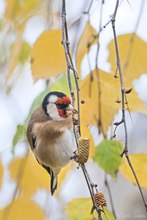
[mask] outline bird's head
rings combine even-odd
[[[47,94],[44,99],[42,105],[42,107],[44,111],[52,120],[56,120],[58,121],[66,119],[67,117],[71,117],[72,115],[75,111],[74,107],[71,104],[70,98],[65,94],[61,92],[57,92],[55,91]]]

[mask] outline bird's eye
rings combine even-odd
[[[68,106],[60,103],[56,103],[57,108],[58,108],[64,109]]]
[[[58,107],[61,107],[63,105],[59,103],[56,103],[57,108]]]

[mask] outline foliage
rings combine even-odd
[[[113,126],[114,119],[119,110],[122,110],[122,97],[116,62],[115,45],[112,39],[107,47],[109,54],[107,62],[111,65],[111,71],[107,72],[100,69],[96,62],[93,70],[89,62],[89,56],[91,56],[91,48],[99,47],[99,43],[98,39],[100,34],[93,28],[89,18],[82,30],[80,38],[77,43],[77,47],[73,49],[71,44],[71,49],[79,76],[80,98],[82,104],[80,105],[81,133],[82,138],[90,138],[90,160],[95,161],[97,166],[100,166],[105,172],[113,177],[119,172],[128,180],[136,184],[129,166],[125,158],[120,156],[124,149],[124,147],[119,140],[106,140],[109,128]],[[47,0],[43,2],[39,0],[22,1],[7,0],[4,16],[4,21],[0,20],[0,34],[3,33],[3,44],[0,50],[2,55],[0,59],[1,68],[0,72],[4,77],[7,87],[7,82],[11,83],[15,78],[17,72],[18,78],[22,68],[30,64],[34,82],[40,79],[46,80],[46,87],[34,100],[27,114],[22,123],[16,125],[16,131],[13,137],[12,144],[13,153],[15,153],[15,147],[21,141],[26,141],[26,133],[27,125],[32,114],[35,109],[40,106],[45,95],[51,91],[62,91],[70,96],[69,86],[67,76],[67,67],[63,46],[61,42],[63,33],[54,20],[60,20],[56,12],[51,12],[50,23],[56,23],[51,28],[43,31],[32,46],[25,38],[25,33],[27,25],[33,15],[37,16],[41,9],[45,8]],[[33,155],[30,152],[23,157],[13,158],[8,167],[11,180],[15,181],[17,188],[17,197],[5,208],[0,210],[0,219],[5,213],[9,213],[9,219],[45,219],[45,212],[37,203],[32,201],[33,196],[41,189],[48,192],[50,183],[50,179],[47,173],[36,161]],[[142,74],[147,72],[146,52],[147,50],[146,42],[141,39],[136,33],[117,36],[125,88],[131,92],[125,94],[125,107],[129,114],[136,112],[147,114],[147,109],[144,103],[138,95],[134,87],[134,80],[138,79]],[[92,206],[90,198],[80,198],[73,200],[66,205],[65,211],[69,219],[81,219],[85,220],[91,219],[90,211]],[[135,171],[140,183],[141,187],[147,188],[147,153],[129,155]],[[72,162],[61,171],[58,181],[58,189],[55,195],[60,198],[61,189],[69,174],[75,166]],[[95,147],[94,135],[89,128],[94,125],[103,136],[102,142]],[[89,64],[90,71],[85,78],[81,78],[81,68],[83,60]],[[102,214],[102,219],[115,219],[109,209],[105,208]],[[5,170],[0,162],[0,187],[2,187]],[[77,90],[73,74],[70,73],[73,90]],[[26,144],[26,149],[28,148],[28,144]]]
[[[57,76],[62,73],[66,72],[66,65],[63,48],[61,44],[62,35],[61,34],[61,30],[50,30],[42,33],[34,45],[31,51],[31,62],[32,72],[34,79],[38,79],[43,78],[48,79],[52,76]]]
[[[1,163],[0,164],[0,188],[2,184],[3,174],[3,167]]]
[[[69,220],[79,220],[79,216],[81,220],[87,220],[92,219],[91,214],[90,216],[91,208],[91,199],[87,198],[78,198],[80,199],[75,199],[68,203],[66,208],[66,212],[69,218]],[[104,214],[102,211],[102,219],[105,220],[110,219],[108,220],[113,220],[115,219],[112,213],[106,208],[104,208]]]
[[[26,197],[30,197],[31,196],[40,188],[44,189],[49,190],[50,183],[50,179],[48,174],[38,163],[32,154],[33,153],[29,153],[29,155],[24,158],[20,158],[13,160],[11,164],[10,165],[10,170],[12,179],[16,180],[19,185],[19,188],[21,192],[21,196],[22,195]],[[58,189],[57,193],[59,192],[61,184],[63,181],[63,180],[68,172],[70,170],[73,168],[73,164],[69,164],[69,165],[62,169],[62,170],[60,173],[58,181]],[[23,171],[23,176],[22,173],[22,169]]]
[[[104,140],[97,146],[96,151],[94,158],[94,159],[105,171],[113,176],[115,176],[119,169],[119,167],[121,163],[121,159],[120,154],[121,154],[123,150],[123,146],[122,145],[119,141],[108,140]]]
[[[9,214],[9,219],[11,220],[15,219],[16,220],[22,219],[23,220],[27,219],[30,220],[35,219],[39,220],[43,220],[45,217],[45,215],[42,209],[34,202],[28,199],[22,197],[17,199],[7,207],[4,210],[0,210],[0,218],[1,220],[4,216],[4,212],[7,217],[7,215],[9,210],[11,209],[10,216]]]
[[[140,183],[143,188],[147,188],[147,154],[130,154],[130,159],[132,163],[135,170],[136,174],[140,181]],[[129,166],[125,158],[124,157],[123,162],[120,167],[120,171],[123,176],[134,184],[136,184],[135,180],[133,176]]]
[[[90,44],[91,40],[93,44],[96,44],[96,38],[94,38],[97,34],[96,30],[91,26],[90,22],[87,22],[85,26],[84,30],[79,41],[79,42],[76,53],[76,60],[77,68],[79,75],[81,72],[81,64],[84,57],[89,51],[90,47],[88,47],[88,41]]]

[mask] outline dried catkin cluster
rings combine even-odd
[[[107,204],[104,196],[103,193],[99,192],[100,193],[96,193],[94,196],[94,198],[95,202],[98,207],[100,206],[104,207],[102,206],[107,206]]]
[[[90,140],[86,138],[80,138],[79,141],[79,145],[78,149],[76,153],[76,156],[75,161],[79,163],[79,164],[83,164],[87,162],[89,155],[90,144]]]

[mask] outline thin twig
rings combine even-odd
[[[109,183],[107,179],[107,174],[105,174],[105,184],[107,188],[109,197],[112,210],[112,212],[116,220],[116,214],[113,201],[112,195]]]
[[[116,50],[117,65],[119,73],[120,81],[121,90],[122,102],[122,120],[124,124],[125,138],[125,147],[124,152],[128,153],[128,141],[127,128],[126,123],[125,106],[125,90],[124,86],[123,77],[120,61],[118,46],[116,33],[115,26],[115,20],[118,7],[119,3],[119,0],[117,0],[116,3],[115,9],[112,19],[112,26],[114,37],[115,48]]]
[[[90,0],[92,1],[90,3],[87,11],[84,11],[84,14],[88,14],[89,15],[92,5],[94,0]]]
[[[96,73],[97,81],[98,97],[98,124],[97,122],[98,126],[99,132],[103,134],[104,138],[106,138],[106,137],[103,126],[102,119],[102,93],[101,86],[100,77],[100,73],[98,65],[99,58],[100,42],[99,44],[100,34],[102,32],[100,32],[102,24],[103,8],[104,0],[101,0],[100,15],[99,14],[100,19],[99,26],[99,33],[97,39],[97,47],[95,61],[95,65]]]
[[[94,193],[91,181],[89,177],[89,175],[84,164],[82,165],[81,166],[82,170],[86,180],[87,184],[91,197],[93,204],[94,210],[95,208],[98,214],[98,220],[102,220],[101,215],[101,210],[95,203],[94,197]]]
[[[74,129],[74,133],[77,146],[78,148],[78,138],[80,135],[80,103],[79,90],[78,79],[78,75],[74,67],[71,55],[69,46],[70,44],[68,36],[68,31],[66,19],[66,5],[65,0],[62,0],[62,14],[61,12],[62,20],[62,42],[64,49],[65,56],[67,65],[67,71],[68,81],[70,92],[72,99],[72,103],[74,107],[75,103],[75,96],[72,84],[71,77],[71,70],[73,73],[76,86],[76,93],[77,99],[76,99],[78,110],[78,130],[76,133],[76,124],[73,124]],[[88,187],[91,197],[93,205],[93,206],[96,210],[98,214],[98,220],[102,220],[101,215],[101,211],[99,207],[95,204],[94,195],[93,185],[91,181],[88,173],[86,169],[85,165],[81,165],[82,170],[87,183]]]
[[[147,213],[147,206],[142,190],[138,179],[134,169],[131,162],[129,158],[128,151],[128,136],[127,127],[125,111],[125,89],[124,84],[122,71],[121,66],[119,53],[117,39],[115,25],[115,21],[118,8],[119,4],[119,0],[117,0],[113,16],[112,17],[112,22],[111,20],[113,32],[114,38],[115,47],[116,53],[117,63],[119,74],[121,90],[122,112],[122,120],[121,120],[124,126],[125,140],[125,146],[124,150],[121,155],[121,156],[125,155],[126,158],[132,172],[141,195],[146,211]]]

